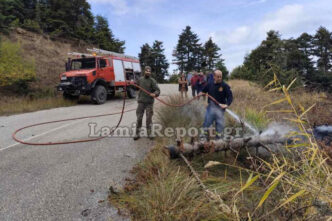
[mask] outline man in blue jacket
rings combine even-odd
[[[208,133],[208,129],[215,121],[216,127],[216,138],[219,139],[221,138],[221,134],[223,130],[224,126],[224,113],[226,109],[233,101],[233,97],[231,89],[229,85],[222,80],[222,72],[219,70],[215,70],[213,77],[214,81],[211,81],[203,88],[202,93],[208,94],[218,101],[221,104],[217,104],[209,98],[208,101],[208,105],[203,125],[205,137]]]
[[[208,72],[207,73],[207,83],[213,83],[214,81],[214,72],[210,71]]]

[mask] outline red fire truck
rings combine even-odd
[[[91,99],[94,103],[99,104],[105,103],[108,97],[113,97],[117,91],[124,91],[125,86],[127,83],[127,94],[129,98],[136,98],[136,88],[132,86],[141,75],[141,69],[139,59],[135,57],[113,52],[103,50],[94,48],[87,50],[93,54],[85,54],[73,52],[69,53],[71,56],[66,64],[66,71],[60,75],[60,83],[57,87],[57,91],[62,91],[65,99],[78,99],[80,95],[91,95]]]

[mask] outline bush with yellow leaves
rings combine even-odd
[[[36,75],[35,66],[34,60],[27,60],[23,58],[22,53],[21,47],[19,43],[14,43],[6,40],[1,42],[0,47],[0,87],[8,86],[12,88],[16,91],[21,91],[21,89],[27,89],[27,83],[36,79]]]

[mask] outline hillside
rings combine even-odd
[[[86,49],[94,46],[78,40],[59,38],[51,38],[50,36],[28,31],[20,28],[15,29],[7,35],[1,35],[1,42],[8,41],[15,43],[17,42],[20,44],[21,50],[20,56],[23,56],[24,60],[33,61],[36,74],[36,80],[29,83],[29,90],[23,93],[17,93],[5,87],[0,87],[0,115],[9,115],[45,109],[75,105],[77,102],[62,99],[62,94],[58,92],[55,87],[59,82],[59,75],[65,71],[65,63],[68,57],[68,52],[87,52]],[[83,100],[81,99],[80,102],[86,102]]]
[[[37,80],[31,84],[32,88],[37,89],[43,89],[54,88],[58,84],[59,80],[59,74],[65,71],[65,63],[68,57],[68,53],[73,51],[80,52],[86,52],[86,48],[93,46],[79,40],[74,40],[64,39],[60,38],[52,39],[47,35],[40,34],[32,32],[19,28],[18,28],[13,31],[7,36],[3,36],[4,39],[8,39],[11,41],[20,43],[23,51],[23,56],[28,59],[32,59],[35,61]]]

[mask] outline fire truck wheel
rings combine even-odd
[[[105,87],[101,85],[97,85],[94,89],[92,93],[92,101],[97,104],[104,104],[106,102],[107,98],[107,92]]]
[[[136,90],[133,89],[135,88],[129,87],[127,89],[127,94],[129,98],[136,98]]]

